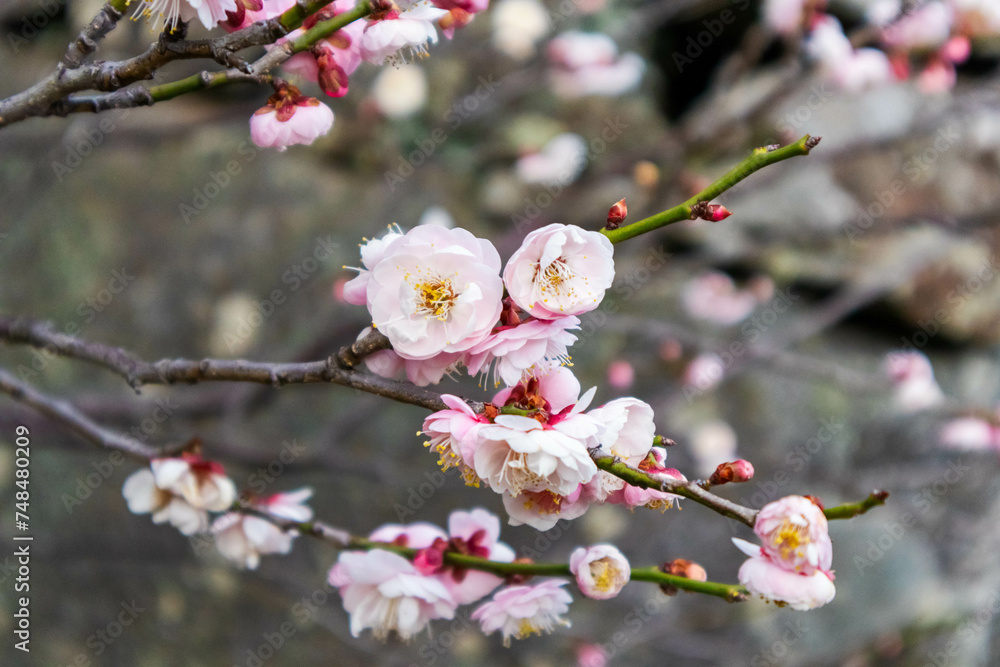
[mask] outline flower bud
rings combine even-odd
[[[660,568],[664,573],[682,577],[698,581],[707,581],[707,574],[704,568],[697,563],[686,559],[677,559],[663,564]],[[661,584],[660,587],[665,594],[672,596],[677,594],[678,588],[669,584]]]
[[[625,198],[622,198],[611,207],[608,214],[606,228],[610,230],[617,229],[627,216],[627,207]]]
[[[580,547],[573,552],[570,561],[570,569],[576,577],[579,588],[586,596],[596,599],[608,599],[616,596],[630,579],[631,569],[627,560],[617,548],[611,545],[597,545],[590,547]]]
[[[731,462],[720,464],[710,478],[709,483],[715,486],[730,483],[739,483],[748,481],[753,478],[754,470],[752,464],[748,461],[742,459]]]

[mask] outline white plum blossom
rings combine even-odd
[[[283,530],[267,519],[238,512],[230,512],[214,520],[212,527],[216,545],[221,554],[239,565],[252,570],[258,567],[261,555],[272,554],[286,554],[290,552],[296,532]],[[275,494],[254,501],[251,506],[277,518],[298,522],[309,521],[313,515],[312,510],[303,503],[312,496],[312,489],[305,488],[292,492]]]
[[[366,289],[368,307],[375,327],[390,339],[394,352],[407,359],[429,359],[441,353],[463,352],[479,343],[490,333],[500,314],[503,285],[499,277],[500,257],[490,242],[476,237],[464,229],[449,229],[432,225],[415,228],[381,248],[381,260],[372,266]]]
[[[449,514],[448,533],[452,544],[460,544],[460,552],[498,562],[513,562],[516,553],[506,544],[499,541],[500,522],[497,516],[481,508],[476,508],[470,511],[456,511]],[[503,578],[487,572],[451,567],[439,575],[455,602],[460,605],[473,603],[486,596],[503,582]]]
[[[565,186],[577,179],[586,165],[588,150],[586,140],[578,134],[565,132],[552,137],[540,150],[523,155],[516,161],[515,170],[519,179],[526,184],[558,185]]]
[[[502,496],[504,506],[509,516],[508,524],[512,526],[528,525],[540,531],[545,531],[554,527],[559,520],[571,520],[581,517],[589,508],[593,499],[585,493],[588,485],[581,484],[569,495],[560,495],[547,490],[539,491],[525,491],[514,497],[509,491],[505,491]]]
[[[765,25],[780,34],[787,36],[793,35],[804,28],[806,4],[812,0],[765,0],[763,7],[763,18]]]
[[[226,12],[237,12],[237,0],[144,0],[136,6],[134,17],[143,16],[150,18],[157,16],[163,18],[163,26],[175,29],[180,21],[187,22],[197,17],[206,29],[213,29],[221,22],[227,20]]]
[[[602,544],[589,547],[580,547],[573,552],[570,559],[570,569],[575,576],[580,589],[585,595],[594,599],[609,599],[617,596],[630,579],[631,569],[629,562],[619,549],[609,544]]]
[[[758,304],[758,298],[751,289],[738,290],[729,275],[716,271],[707,271],[689,280],[682,290],[682,302],[686,311],[691,317],[712,322],[724,326],[736,324],[746,319]]]
[[[403,50],[408,48],[412,55],[419,57],[426,55],[426,43],[436,43],[438,39],[435,23],[448,14],[447,11],[421,3],[402,10],[390,2],[388,9],[374,12],[368,17],[359,45],[361,55],[364,60],[380,66],[388,59],[393,63],[404,57],[398,54]]]
[[[480,606],[472,614],[471,618],[480,622],[482,631],[487,635],[499,630],[502,634],[504,645],[510,647],[511,638],[521,639],[535,634],[550,633],[556,624],[567,626],[571,624],[562,618],[572,600],[572,596],[561,588],[569,582],[549,579],[532,586],[523,585],[511,586],[502,589],[494,595],[492,600]]]
[[[537,43],[552,30],[547,8],[538,0],[500,0],[491,12],[492,34],[492,43],[498,49],[516,60],[526,60],[534,55]]]
[[[631,467],[635,467],[646,458],[652,446],[655,435],[654,414],[651,406],[635,398],[621,398],[612,401],[586,414],[604,427],[599,439],[601,454],[617,457]],[[591,485],[589,492],[597,501],[604,502],[612,492],[622,489],[626,484],[624,479],[600,470]]]
[[[926,355],[916,351],[891,352],[886,356],[883,366],[884,372],[893,388],[893,402],[898,409],[904,412],[915,412],[935,406],[943,401],[944,396],[934,377],[932,365]]]
[[[360,254],[363,268],[349,267],[343,267],[358,271],[359,275],[346,283],[343,289],[343,297],[346,302],[354,305],[363,306],[367,304],[367,291],[372,269],[383,259],[388,248],[392,242],[404,235],[403,230],[397,225],[390,225],[386,234],[382,238],[363,239],[364,243],[360,244]]]
[[[504,282],[512,300],[524,310],[539,319],[552,319],[585,313],[598,307],[614,278],[613,246],[605,235],[575,226],[555,223],[529,233],[520,247],[511,257],[504,270]]]
[[[407,64],[397,67],[383,68],[372,84],[371,95],[376,107],[384,115],[392,119],[404,118],[414,115],[426,106],[428,99],[428,87],[427,76],[423,68],[415,64]]]
[[[294,86],[285,86],[269,98],[268,104],[255,112],[250,121],[251,138],[258,147],[272,147],[284,152],[289,145],[302,144],[307,145],[312,144],[315,139],[328,133],[334,122],[334,115],[331,109],[314,98],[302,96]]]
[[[150,461],[156,487],[167,491],[181,497],[194,508],[215,512],[227,510],[234,502],[237,496],[235,484],[224,474],[222,466],[215,462],[206,460],[197,455],[185,453],[180,457],[159,458]]]
[[[744,540],[732,538],[733,543],[750,558],[744,562],[738,573],[738,581],[747,588],[750,593],[761,596],[766,599],[789,605],[793,610],[804,611],[823,606],[834,599],[836,592],[832,579],[832,574],[819,570],[810,575],[785,569],[761,552],[760,548]]]
[[[412,562],[394,553],[379,549],[364,552],[342,552],[328,577],[330,585],[338,588],[342,597],[344,609],[350,614],[350,628],[353,636],[358,637],[364,629],[371,628],[376,639],[385,640],[393,633],[407,641],[424,629],[431,620],[437,618],[452,619],[457,606],[442,582],[437,578],[421,574]]]
[[[474,470],[474,454],[476,443],[476,430],[490,421],[485,415],[475,413],[467,403],[459,397],[445,394],[441,398],[451,408],[433,413],[425,419],[420,433],[429,438],[424,444],[439,457],[438,463],[444,471],[454,467],[459,469],[468,485],[479,486],[480,481]]]
[[[513,326],[498,327],[484,340],[469,350],[465,361],[470,375],[489,372],[491,368],[494,374],[508,386],[516,384],[525,371],[546,360],[563,362],[568,360],[568,349],[578,338],[569,331],[579,328],[580,320],[572,315],[553,320],[530,319]]]
[[[152,470],[144,468],[135,472],[127,478],[123,486],[122,493],[131,512],[135,514],[152,514],[153,521],[158,524],[167,523],[174,526],[184,535],[193,535],[207,530],[209,525],[207,510],[194,507],[178,495],[157,486]]]
[[[563,97],[574,98],[592,94],[610,96],[620,95],[637,87],[645,70],[645,62],[637,53],[619,55],[617,46],[611,38],[601,33],[587,33],[575,31],[567,31],[553,39],[546,48],[551,66],[550,77],[554,91]]]
[[[941,445],[947,448],[969,451],[986,450],[992,449],[1000,451],[1000,426],[986,419],[975,416],[966,416],[950,420],[941,427],[939,433],[939,438]]]

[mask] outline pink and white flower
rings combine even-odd
[[[603,432],[599,439],[601,453],[619,458],[629,466],[635,467],[646,458],[652,446],[655,435],[654,415],[651,406],[637,399],[628,397],[614,400],[586,414],[603,426]],[[604,502],[612,492],[621,490],[627,483],[622,479],[605,471],[599,471],[588,489],[588,493],[595,501]]]
[[[934,377],[933,369],[929,360],[924,354],[914,351],[888,353],[883,365],[884,372],[893,387],[893,400],[897,408],[905,412],[914,412],[934,406],[943,401],[943,394]]]
[[[587,33],[575,31],[567,31],[553,39],[546,48],[551,67],[550,76],[556,94],[569,98],[593,95],[617,96],[636,88],[640,82],[645,69],[645,62],[637,53],[619,55],[617,46],[611,38],[601,33]]]
[[[598,307],[614,277],[613,246],[606,236],[574,226],[555,223],[531,232],[508,262],[504,271],[504,282],[513,301],[524,310],[539,319],[557,319],[565,316],[582,314]]]
[[[631,509],[642,506],[651,509],[659,509],[662,513],[673,507],[675,503],[679,504],[681,497],[658,489],[645,488],[625,483],[621,485],[615,484],[614,490],[605,491],[604,501],[611,504],[621,504]],[[655,479],[662,481],[683,481],[687,478],[677,470],[665,467],[667,453],[664,447],[652,447],[646,457],[636,467]]]
[[[545,531],[554,527],[559,520],[571,520],[581,517],[589,508],[593,500],[585,493],[589,485],[580,484],[573,492],[567,495],[560,495],[547,490],[543,491],[525,491],[515,497],[509,492],[504,492],[502,497],[504,506],[508,514],[508,524],[512,526],[528,525],[540,531]]]
[[[562,618],[572,600],[572,596],[561,588],[569,582],[556,580],[547,580],[532,586],[522,585],[506,587],[495,594],[492,600],[478,607],[473,613],[471,618],[480,622],[482,630],[487,635],[499,630],[502,634],[504,646],[510,646],[511,638],[522,639],[534,634],[550,633],[556,624],[567,626],[571,624]]]
[[[515,385],[520,379],[523,372],[546,360],[564,362],[568,360],[568,349],[578,338],[569,331],[579,328],[580,320],[573,316],[552,320],[528,319],[515,325],[498,327],[484,340],[469,350],[465,361],[470,375],[493,372],[505,385]]]
[[[721,357],[713,352],[704,352],[693,358],[684,370],[683,380],[686,390],[684,395],[690,395],[692,390],[697,393],[707,392],[717,387],[725,376],[725,365]]]
[[[203,459],[198,455],[186,453],[179,457],[152,459],[151,466],[156,487],[181,497],[194,508],[214,512],[225,511],[236,501],[236,488],[233,482],[225,476],[223,467],[216,462]]]
[[[781,35],[792,36],[806,28],[808,21],[814,12],[824,9],[825,0],[816,1],[812,0],[765,0],[763,7],[763,18],[765,25]]]
[[[882,38],[887,47],[894,49],[911,50],[935,49],[943,45],[950,38],[953,19],[953,10],[944,3],[937,0],[931,0],[922,4],[911,12],[904,15],[883,29]]]
[[[426,43],[436,43],[438,39],[435,24],[449,13],[447,11],[424,4],[417,4],[403,11],[390,0],[382,0],[366,20],[367,24],[364,28],[359,47],[361,56],[364,60],[380,66],[388,59],[393,62],[402,57],[398,54],[404,49],[408,49],[413,56],[422,56],[427,54]]]
[[[585,595],[594,599],[609,599],[617,596],[630,579],[631,569],[629,562],[619,549],[609,544],[602,544],[589,547],[580,547],[573,552],[570,559],[570,569],[575,576],[580,589]]]
[[[430,439],[423,444],[439,457],[438,463],[444,471],[452,467],[458,468],[467,484],[478,486],[480,481],[473,468],[473,460],[476,443],[476,433],[479,428],[491,422],[485,415],[475,413],[464,400],[456,396],[445,394],[441,398],[451,408],[433,413],[424,420],[421,433]]]
[[[500,527],[499,518],[482,508],[476,508],[470,511],[455,511],[450,514],[448,522],[448,531],[450,538],[450,545],[459,552],[498,562],[512,562],[515,557],[514,551],[506,544],[499,541]],[[486,572],[456,568],[452,566],[446,569],[440,576],[455,602],[460,605],[473,603],[486,596],[504,581],[502,577]]]
[[[954,419],[949,421],[942,426],[939,432],[939,438],[941,445],[948,448],[969,451],[985,450],[989,449],[1000,450],[1000,426],[980,417],[967,416]]]
[[[294,539],[298,534],[294,531],[285,531],[266,519],[237,512],[230,512],[213,521],[212,529],[217,547],[222,555],[242,566],[252,570],[258,567],[261,554],[289,554]],[[304,503],[313,493],[309,487],[292,492],[275,494],[254,501],[251,506],[278,518],[297,522],[310,521],[314,513]]]
[[[148,18],[158,16],[163,19],[163,26],[175,29],[180,21],[188,22],[197,17],[206,29],[215,28],[219,23],[227,20],[227,12],[238,12],[237,0],[144,0],[137,5],[133,17],[144,16]]]
[[[794,495],[785,497],[764,506],[760,511],[755,522],[754,531],[763,542],[762,550],[774,561],[790,571],[811,575],[818,570],[829,571],[832,563],[832,545],[828,531],[828,522],[822,510],[809,498]]]
[[[738,290],[729,275],[717,271],[707,271],[688,281],[682,290],[682,302],[687,313],[694,318],[711,322],[724,326],[729,326],[745,320],[758,304],[758,300],[752,290]]]
[[[789,570],[776,563],[758,547],[744,540],[732,538],[734,544],[750,558],[741,565],[737,578],[752,594],[760,595],[766,599],[789,605],[793,609],[803,611],[821,607],[834,599],[836,591],[831,574],[820,569],[808,574]]]
[[[388,337],[395,352],[406,359],[428,359],[442,353],[464,352],[478,344],[490,333],[500,314],[503,285],[499,277],[500,258],[492,244],[460,228],[450,229],[429,225],[415,228],[386,244],[380,261],[372,267],[367,286],[367,304],[375,327]]]
[[[385,640],[393,632],[404,640],[408,640],[424,629],[431,620],[437,618],[452,619],[457,606],[445,586],[437,577],[422,575],[410,561],[394,553],[378,549],[365,552],[342,552],[329,574],[329,583],[340,590],[344,608],[350,615],[351,634],[357,638],[365,628],[371,628],[376,639]]]
[[[122,489],[122,493],[131,512],[135,514],[151,514],[155,524],[168,523],[174,526],[184,535],[193,535],[208,530],[208,511],[194,507],[180,496],[156,485],[153,471],[147,467],[135,472],[126,479]]]
[[[382,377],[393,378],[405,371],[406,379],[417,386],[425,386],[440,383],[444,376],[455,372],[465,357],[464,353],[441,353],[427,359],[418,360],[406,359],[400,356],[392,349],[377,351],[365,357],[364,362],[367,368],[372,372]],[[364,339],[373,329],[369,327],[362,331],[357,340]]]
[[[472,21],[475,14],[484,11],[488,8],[489,0],[432,0],[432,4],[448,13],[438,21],[438,25],[448,39],[452,39],[455,29],[463,27]]]
[[[367,304],[367,292],[372,270],[385,256],[390,244],[404,235],[402,229],[397,225],[389,225],[389,230],[383,237],[370,239],[364,238],[364,243],[360,245],[360,254],[363,268],[349,267],[344,268],[358,271],[358,275],[343,286],[343,299],[348,303],[355,305],[363,306]]]
[[[283,152],[289,145],[300,144],[309,145],[318,137],[329,133],[334,121],[334,115],[331,109],[314,98],[302,96],[295,86],[284,85],[269,99],[268,104],[255,112],[250,121],[251,138],[258,147],[273,147]]]
[[[541,149],[530,152],[519,158],[514,167],[519,179],[526,184],[560,185],[565,186],[576,180],[586,167],[588,147],[585,139],[576,133],[563,132],[550,139]]]

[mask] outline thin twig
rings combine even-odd
[[[96,50],[100,41],[113,30],[123,15],[123,12],[110,4],[104,4],[93,20],[83,29],[75,40],[71,42],[61,62],[66,69],[75,69],[81,65],[85,57]]]

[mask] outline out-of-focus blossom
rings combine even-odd
[[[1000,4],[992,0],[950,0],[949,5],[954,13],[954,27],[957,32],[971,38],[994,36],[1000,34]]]
[[[578,646],[575,651],[576,657],[576,667],[606,667],[608,660],[608,655],[601,645],[594,643],[586,643]]]
[[[345,610],[350,614],[351,635],[358,637],[364,629],[371,628],[376,639],[385,640],[393,632],[404,640],[408,640],[424,629],[430,620],[438,618],[451,619],[457,606],[442,582],[437,577],[421,575],[413,563],[394,553],[378,549],[365,552],[342,552],[329,575],[329,583],[340,590]]]
[[[500,314],[503,284],[499,276],[500,258],[492,244],[460,228],[448,229],[431,225],[415,227],[379,250],[380,260],[372,266],[366,288],[367,304],[375,327],[390,339],[395,353],[407,359],[428,359],[442,353],[464,352],[482,341],[491,331]]]
[[[901,16],[883,29],[882,38],[887,47],[894,49],[912,50],[917,49],[935,49],[943,45],[950,37],[953,18],[953,10],[944,3],[937,0],[930,0],[908,13]]]
[[[449,12],[438,21],[438,25],[448,39],[452,38],[456,29],[463,27],[472,21],[476,13],[484,11],[488,8],[489,0],[431,0],[436,7]]]
[[[537,0],[501,0],[495,4],[490,16],[493,28],[492,41],[496,48],[517,60],[526,60],[534,55],[537,43],[552,29],[547,9]]]
[[[389,118],[405,118],[418,112],[426,106],[428,95],[427,77],[423,68],[415,64],[408,64],[397,67],[383,69],[376,78],[372,87],[372,96],[379,111]]]
[[[518,250],[512,255],[504,270],[504,281],[512,301],[538,319],[557,319],[565,316],[582,314],[598,307],[614,278],[613,246],[606,236],[574,226],[555,223],[529,233]]]
[[[823,9],[825,5],[825,0],[765,0],[763,7],[763,17],[765,25],[781,35],[790,36],[808,28],[808,24],[814,13]]]
[[[213,512],[223,511],[229,508],[236,499],[236,489],[234,483],[225,475],[223,467],[218,463],[204,459],[197,455],[186,453],[179,457],[160,458],[151,460],[151,466],[156,486],[181,497],[193,507]]]
[[[422,3],[413,5],[405,9],[401,9],[389,0],[386,0],[371,14],[366,18],[367,24],[364,29],[359,46],[362,59],[377,65],[383,64],[388,58],[393,65],[406,58],[403,50],[408,50],[412,56],[421,57],[427,54],[427,43],[436,43],[438,38],[435,24],[449,12]]]
[[[939,439],[942,446],[954,449],[972,451],[993,449],[1000,450],[1000,425],[982,418],[969,416],[950,420],[943,425],[939,432]]]
[[[709,477],[719,464],[736,458],[737,438],[736,434],[727,422],[719,420],[714,420],[699,425],[692,433],[690,439],[690,451],[696,462],[696,469],[700,477],[705,478]]]
[[[572,600],[572,596],[561,588],[568,582],[555,580],[547,580],[531,586],[522,585],[503,588],[493,596],[492,600],[478,607],[473,613],[471,618],[480,622],[482,630],[486,635],[501,630],[504,645],[509,646],[512,638],[521,639],[535,634],[550,633],[556,624],[567,626],[571,624],[562,618]]]
[[[208,515],[206,510],[193,507],[181,497],[156,485],[153,472],[148,468],[143,468],[130,475],[123,485],[122,492],[130,511],[135,514],[152,514],[153,521],[158,524],[167,523],[177,528],[182,534],[191,535],[208,530]]]
[[[556,94],[569,98],[593,95],[618,96],[637,87],[645,70],[645,62],[637,53],[628,53],[619,55],[617,46],[611,38],[604,34],[568,31],[554,38],[546,48],[550,63],[550,79]]]
[[[515,168],[518,177],[526,184],[567,185],[576,180],[582,172],[587,162],[587,143],[580,135],[568,132],[557,135],[548,141],[540,151],[525,155],[518,159]]]
[[[514,551],[506,544],[499,541],[500,522],[498,517],[481,508],[477,508],[470,511],[455,511],[449,516],[448,531],[452,547],[460,553],[479,557],[498,562],[512,562],[515,557]],[[502,577],[486,572],[450,567],[442,573],[440,577],[456,603],[460,605],[473,603],[487,595],[503,582]]]
[[[614,389],[621,391],[627,390],[633,385],[635,378],[635,369],[628,361],[619,359],[610,363],[607,370],[607,384]]]
[[[685,386],[699,393],[710,391],[720,383],[725,375],[725,364],[720,356],[712,352],[708,352],[700,354],[690,361],[684,370],[683,381]]]
[[[258,147],[273,147],[283,152],[289,145],[300,144],[309,145],[318,137],[329,133],[334,121],[334,115],[331,109],[314,98],[303,96],[295,86],[285,85],[269,98],[268,104],[256,111],[250,121],[251,138]]]
[[[943,399],[943,394],[934,377],[933,369],[929,360],[924,354],[914,351],[888,353],[883,365],[884,372],[893,388],[893,402],[898,409],[904,412],[913,412],[925,409],[940,403]]]
[[[726,274],[715,271],[707,271],[688,281],[682,290],[682,302],[687,313],[694,318],[713,322],[725,326],[733,325],[746,319],[758,304],[757,296],[750,290],[737,289],[731,278]]]
[[[570,563],[571,572],[575,575],[579,588],[585,595],[594,599],[609,599],[615,597],[630,580],[631,570],[629,562],[618,548],[608,544],[602,544],[589,547],[580,547],[571,554]]]
[[[222,555],[243,567],[254,570],[258,567],[261,555],[289,553],[294,539],[298,534],[293,531],[285,531],[266,519],[237,512],[230,512],[216,519],[212,526],[216,545]],[[278,518],[298,522],[309,521],[313,515],[312,510],[303,503],[312,495],[312,489],[304,488],[297,491],[276,494],[254,501],[251,506]]]

